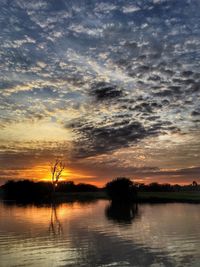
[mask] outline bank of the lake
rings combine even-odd
[[[138,192],[138,202],[141,203],[167,203],[173,202],[194,203],[200,203],[200,191],[183,191],[181,192]],[[101,191],[97,192],[85,192],[65,193],[58,193],[55,195],[55,199],[59,200],[68,201],[79,200],[108,199],[108,197],[105,191]]]
[[[193,203],[200,203],[200,191],[182,191],[178,192],[139,192],[138,195],[138,201],[144,203],[151,203],[174,202]]]
[[[169,203],[173,202],[192,203],[200,203],[200,191],[188,191],[166,192],[146,192],[140,191],[139,190],[137,200],[138,198],[138,203]],[[72,201],[84,201],[93,200],[104,199],[108,199],[108,196],[106,192],[102,190],[98,191],[92,192],[70,192],[56,193],[53,197],[54,200],[59,202]],[[4,190],[0,189],[0,199],[2,199],[4,195],[3,191]],[[51,201],[51,199],[45,198],[44,199],[46,201]],[[39,201],[43,201],[43,199],[39,199],[37,200]]]

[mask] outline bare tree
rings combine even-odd
[[[51,166],[52,181],[54,192],[55,190],[55,189],[58,184],[58,182],[60,178],[65,167],[64,162],[63,164],[62,160],[56,159],[56,160]]]

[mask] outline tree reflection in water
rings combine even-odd
[[[131,224],[133,221],[138,215],[138,207],[137,203],[122,203],[111,201],[109,205],[106,207],[105,212],[106,216],[108,219],[118,223],[127,224]]]
[[[52,204],[51,209],[51,215],[49,227],[49,231],[50,235],[57,236],[59,236],[63,234],[63,228],[61,223],[58,217],[57,212],[57,206],[54,204]]]

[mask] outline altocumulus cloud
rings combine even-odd
[[[186,136],[192,148],[188,154],[195,158],[199,156],[199,152],[194,149],[197,140],[192,137],[199,135],[199,124],[200,75],[199,68],[200,56],[198,48],[200,44],[200,18],[199,14],[200,4],[198,0],[155,0],[133,1],[113,0],[109,1],[47,0],[26,1],[20,0],[13,1],[4,0],[0,1],[0,24],[1,28],[0,37],[0,127],[4,129],[12,124],[27,122],[48,121],[73,132],[74,157],[81,158],[115,152],[123,148],[130,148],[137,145],[144,140],[161,140],[166,137],[175,136],[173,140],[169,138],[168,145],[172,146],[180,143],[184,144]],[[183,155],[176,158],[181,169],[187,162]],[[151,141],[151,159],[156,157],[157,149]],[[164,149],[160,147],[163,154]]]

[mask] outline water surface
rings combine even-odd
[[[101,200],[93,203],[73,203],[69,204],[65,203],[58,206],[39,206],[29,205],[25,206],[11,205],[0,203],[0,267],[25,266],[43,267],[60,266],[134,266],[149,266],[154,267],[159,266],[200,266],[200,205],[188,204],[178,204],[140,205],[137,209],[122,208],[110,205],[108,201]]]

